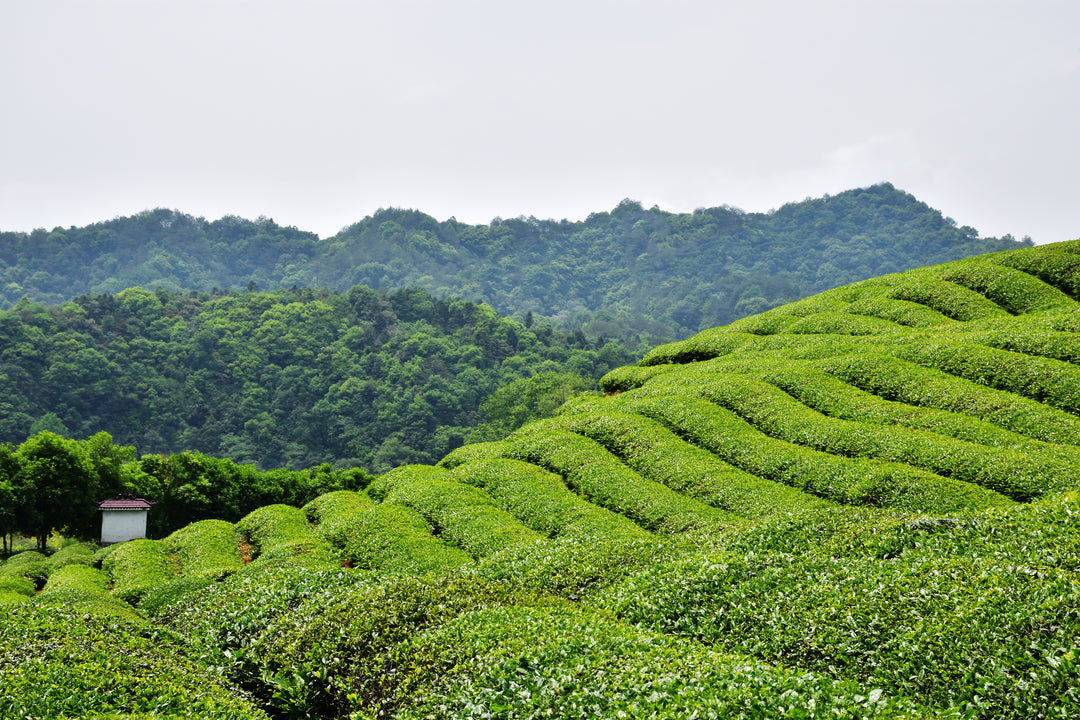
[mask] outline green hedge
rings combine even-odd
[[[934,368],[925,367],[903,358],[868,353],[861,355],[851,355],[822,360],[815,363],[819,368],[861,389],[885,398],[917,406],[957,412],[987,421],[1014,432],[1047,442],[1080,445],[1080,419],[1063,411],[1015,394],[971,382]]]
[[[993,256],[995,264],[1017,269],[1034,276],[1074,298],[1080,295],[1080,259],[1067,243],[1056,243],[1037,247],[1013,251]]]
[[[972,342],[928,338],[923,341],[910,343],[894,351],[897,356],[920,365],[934,368],[975,383],[1003,390],[1047,404],[1073,414],[1080,413],[1080,368],[1062,361],[991,348]]]
[[[792,334],[832,334],[862,336],[888,334],[906,331],[905,327],[893,321],[862,314],[854,314],[844,311],[834,311],[817,313],[803,317],[783,331]]]
[[[49,567],[46,557],[38,551],[32,550],[27,550],[15,554],[8,558],[0,567],[0,579],[7,578],[19,578],[27,580],[38,590],[45,586],[49,572]],[[17,579],[15,587],[24,587]]]
[[[110,582],[110,577],[105,571],[85,565],[77,564],[63,565],[51,573],[41,596],[52,596],[69,593],[74,594],[96,595],[104,597],[108,595]]]
[[[442,574],[473,561],[472,557],[462,549],[432,535],[432,528],[420,513],[410,507],[390,503],[331,514],[324,514],[316,529],[317,534],[336,549],[349,567],[373,571],[382,574]]]
[[[111,546],[101,563],[102,569],[106,571],[112,580],[113,595],[134,605],[149,590],[174,578],[178,569],[170,557],[166,545],[161,541],[146,539],[137,539]]]
[[[1080,495],[1072,493],[1025,505],[950,518],[912,517],[850,523],[837,541],[839,526],[817,528],[814,522],[802,527],[785,518],[772,525],[778,542],[761,542],[765,529],[757,529],[727,550],[685,557],[645,570],[604,595],[602,605],[631,623],[682,636],[791,667],[834,674],[920,700],[939,712],[957,711],[974,718],[1074,717],[1080,710],[1080,665],[1076,657],[1080,611]]]
[[[43,718],[119,718],[150,717],[167,719],[196,717],[208,720],[268,720],[245,692],[225,682],[191,657],[179,640],[131,621],[54,604],[24,603],[5,613],[0,640],[0,690],[0,716],[14,720],[37,720]]]
[[[703,371],[683,374],[679,381],[688,394],[696,394],[729,409],[769,436],[844,457],[865,457],[907,464],[958,481],[980,485],[1020,501],[1027,501],[1044,493],[1069,488],[1080,470],[1080,464],[1051,457],[1030,456],[1007,448],[986,446],[916,429],[883,426],[827,416],[810,408],[780,389],[747,375]]]
[[[725,363],[723,368],[752,375],[779,388],[809,407],[827,416],[886,426],[900,426],[924,430],[982,445],[1012,449],[1036,457],[1048,457],[1072,463],[1080,460],[1080,455],[1073,446],[1048,443],[1031,438],[968,415],[888,400],[855,387],[805,362],[786,360],[778,361],[756,358],[750,361]]]
[[[247,544],[252,560],[265,561],[288,561],[299,558],[304,562],[326,563],[333,564],[340,561],[334,549],[315,534],[304,511],[298,508],[282,504],[275,504],[262,507],[250,513],[235,524],[236,531]]]
[[[791,486],[826,499],[845,504],[900,508],[929,512],[946,513],[965,508],[978,508],[1011,502],[996,493],[900,464],[860,458],[846,458],[811,449],[765,435],[732,412],[709,401],[673,393],[644,388],[617,396],[613,400],[620,408],[659,420],[683,438],[713,453],[723,460],[752,474]]]
[[[785,485],[762,478],[730,465],[708,451],[686,442],[658,421],[636,414],[616,411],[612,403],[597,401],[585,406],[579,406],[574,410],[587,411],[560,417],[564,428],[596,441],[642,476],[661,483],[679,493],[746,518],[757,518],[802,507],[828,505],[817,498]]]
[[[949,317],[927,306],[914,302],[885,297],[869,297],[854,302],[845,308],[845,312],[856,315],[862,315],[880,318],[902,325],[914,328],[929,328],[943,325],[951,321]]]
[[[689,641],[645,631],[564,605],[541,602],[501,584],[465,579],[423,581],[410,578],[377,586],[360,585],[335,595],[313,594],[289,613],[274,618],[248,655],[261,675],[276,687],[275,706],[280,712],[299,707],[317,717],[692,717],[804,717],[818,712],[830,717],[922,717],[926,714],[913,703],[848,681],[773,667],[759,661],[724,654]]]
[[[926,271],[914,271],[904,274],[904,280],[886,294],[891,299],[909,301],[924,305],[954,320],[961,321],[969,321],[987,318],[1008,316],[1009,312],[978,292],[956,284],[940,280],[938,268],[932,268]]]
[[[643,477],[622,463],[596,441],[561,429],[561,419],[556,418],[537,422],[520,430],[509,439],[512,457],[529,462],[562,476],[568,487],[587,500],[627,517],[645,529],[655,532],[669,533],[700,532],[708,534],[718,533],[742,520],[737,516],[676,492],[656,481]]]
[[[994,264],[981,260],[971,260],[950,264],[941,275],[942,280],[964,286],[979,293],[1009,312],[1015,314],[1024,314],[1055,308],[1074,306],[1077,304],[1058,289],[1027,273],[1001,264]]]
[[[403,466],[395,469],[375,480],[367,489],[371,496],[387,503],[404,505],[418,511],[440,536],[458,545],[474,557],[479,558],[513,545],[536,542],[544,539],[544,535],[530,528],[504,510],[482,489],[451,480],[447,470],[429,466]]]
[[[79,564],[88,565],[92,564],[94,556],[99,548],[95,543],[74,542],[65,546],[48,557],[46,564],[51,573],[58,569],[70,564]]]
[[[330,520],[341,515],[373,507],[374,503],[364,492],[341,490],[326,493],[312,500],[302,508],[309,522],[316,525],[325,520]]]
[[[511,514],[532,529],[548,537],[609,538],[647,538],[650,534],[625,517],[584,500],[569,490],[561,477],[529,463],[510,459],[492,459],[458,465],[448,474],[452,480],[477,486],[484,489],[500,508]]]
[[[168,536],[163,541],[170,554],[175,554],[179,559],[181,574],[186,576],[201,575],[216,577],[238,570],[243,564],[238,545],[239,539],[235,525],[226,521],[209,519],[195,522],[175,531]]]

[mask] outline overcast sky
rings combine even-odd
[[[746,0],[401,1],[0,0],[0,230],[81,225],[162,206],[209,218],[261,215],[327,236],[383,207],[407,207],[479,224],[498,216],[581,219],[628,197],[675,212],[726,204],[764,212],[786,203],[887,180],[984,235],[1029,235],[1038,243],[1080,238],[1080,3],[1076,0]]]

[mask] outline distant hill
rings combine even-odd
[[[269,503],[238,519],[202,519],[162,537],[105,548],[71,545],[50,556],[24,551],[0,566],[0,656],[0,709],[37,718],[143,712],[209,718],[433,718],[826,718],[1018,720],[1080,716],[1080,241],[987,255],[853,283],[653,349],[638,365],[614,369],[600,382],[606,394],[578,396],[550,418],[524,425],[503,440],[463,445],[432,465],[404,465],[375,478],[354,474],[357,487],[324,494],[300,507]],[[40,454],[21,448],[17,456],[41,470]]]
[[[770,213],[745,213],[729,206],[677,214],[627,201],[577,222],[517,218],[476,225],[436,219],[415,210],[384,209],[327,239],[264,219],[253,221],[229,216],[213,222],[163,208],[78,228],[0,233],[0,304],[8,308],[22,298],[53,304],[87,293],[111,293],[135,286],[182,292],[307,287],[344,291],[356,285],[383,288],[421,287],[438,296],[487,302],[499,312],[523,320],[530,314],[551,319],[557,327],[622,339],[627,346],[645,349],[661,341],[680,338],[817,292],[869,277],[1030,244],[1010,238],[979,238],[975,229],[957,224],[904,191],[884,184],[790,204]]]

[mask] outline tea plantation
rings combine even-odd
[[[637,366],[615,369],[601,382],[605,395],[572,399],[555,418],[529,424],[502,441],[463,446],[434,466],[404,466],[373,479],[362,491],[329,492],[303,507],[266,505],[236,523],[202,520],[163,537],[99,549],[74,543],[49,556],[26,550],[0,564],[0,716],[147,718],[1080,718],[1080,303],[1080,241],[993,254],[855,283],[654,349]]]

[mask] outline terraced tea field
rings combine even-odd
[[[135,541],[101,550],[76,545],[48,557],[24,551],[0,566],[0,600],[7,602],[0,646],[0,713],[5,717],[270,717],[531,718],[535,717],[1080,718],[1080,303],[1080,241],[995,254],[856,283],[652,350],[638,366],[618,369],[602,379],[603,394],[577,397],[556,417],[526,426],[503,441],[463,446],[434,466],[402,466],[374,480],[363,492],[332,492],[301,508],[268,505],[234,524],[204,520],[160,540]]]

